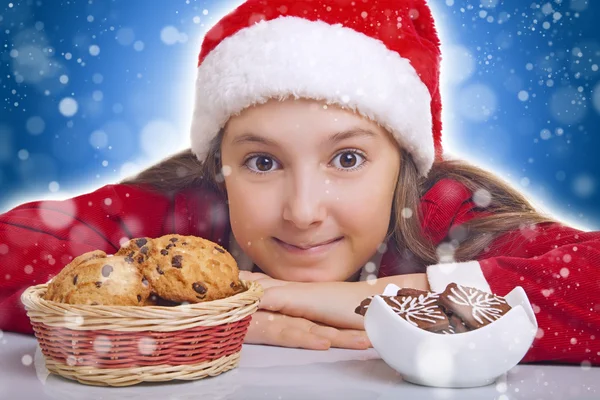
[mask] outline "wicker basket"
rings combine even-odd
[[[263,293],[262,287],[254,282],[241,281],[246,291],[227,298],[208,302],[171,307],[151,306],[127,306],[73,305],[43,300],[48,284],[31,286],[20,296],[29,317],[49,371],[84,384],[103,386],[128,386],[143,382],[159,382],[173,380],[194,380],[217,375],[234,368],[238,365],[241,348],[253,313],[257,310],[259,300]]]

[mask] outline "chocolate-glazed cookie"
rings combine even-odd
[[[487,325],[498,319],[511,309],[505,299],[490,293],[484,292],[474,288],[462,286],[451,282],[440,296],[440,305],[449,313],[461,319],[468,329],[477,329]]]
[[[193,236],[186,236],[171,234],[153,240],[148,260],[142,263],[142,271],[157,295],[164,299],[175,302],[184,302],[195,303],[225,298],[240,292],[243,288],[239,279],[239,271],[236,262],[228,252],[217,244],[205,239]]]
[[[432,332],[440,332],[449,328],[449,321],[447,316],[439,305],[439,297],[437,293],[428,292],[414,289],[402,289],[397,292],[405,295],[391,296],[380,296],[391,309],[398,315],[413,325]],[[360,305],[355,309],[355,313],[359,314],[364,316],[373,299],[373,295],[362,301]]]
[[[146,302],[150,293],[150,287],[139,269],[122,256],[109,256],[103,257],[89,258],[85,261],[73,267],[68,268],[62,276],[60,287],[47,291],[46,299],[69,304],[108,305],[131,306],[141,306]],[[48,287],[54,286],[52,281]]]

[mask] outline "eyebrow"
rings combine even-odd
[[[325,140],[326,143],[335,144],[348,139],[358,137],[364,137],[373,138],[377,136],[377,134],[369,130],[360,128],[353,128],[335,133]],[[265,137],[251,133],[246,133],[235,138],[232,142],[233,145],[245,143],[257,143],[269,146],[276,147],[278,146],[277,142]]]

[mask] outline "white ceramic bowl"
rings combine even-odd
[[[516,287],[504,298],[512,308],[503,316],[489,325],[476,330],[458,334],[440,334],[429,332],[414,326],[396,314],[384,301],[380,296],[375,296],[367,310],[364,323],[366,332],[373,346],[386,363],[401,374],[406,381],[421,385],[439,387],[476,387],[490,384],[518,363],[526,354],[535,337],[537,330],[537,322],[532,308],[522,287]],[[393,284],[387,286],[383,295],[395,295],[399,288]]]

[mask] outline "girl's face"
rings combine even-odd
[[[274,100],[247,109],[229,120],[223,138],[221,153],[232,230],[241,248],[266,273],[274,278],[293,281],[344,281],[352,277],[374,254],[385,238],[390,219],[394,191],[399,171],[400,154],[397,143],[385,129],[353,112],[316,101],[290,99],[285,101]]]

